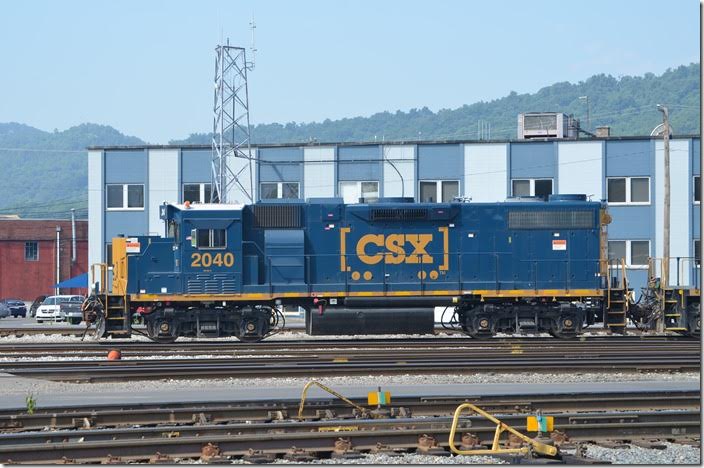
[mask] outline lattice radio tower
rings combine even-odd
[[[210,202],[229,203],[254,201],[253,160],[251,148],[251,138],[247,78],[247,71],[253,69],[254,62],[247,62],[245,48],[229,46],[229,38],[226,45],[218,45],[216,49],[213,132],[212,147],[212,186]],[[252,54],[256,50],[252,44]],[[252,31],[255,26],[252,21]]]

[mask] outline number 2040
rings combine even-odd
[[[209,253],[200,253],[196,252],[191,255],[192,260],[191,267],[200,268],[207,268],[213,266],[223,267],[221,266],[230,267],[234,265],[234,256],[231,252],[223,253],[217,253],[213,255]]]

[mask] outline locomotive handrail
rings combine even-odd
[[[91,282],[94,286],[95,282],[95,268],[98,267],[99,269],[99,274],[100,278],[99,283],[99,291],[97,290],[94,292],[97,294],[103,294],[106,290],[105,288],[107,284],[107,275],[108,267],[107,263],[95,263],[91,265]]]

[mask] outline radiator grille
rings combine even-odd
[[[189,294],[221,294],[236,293],[236,283],[233,275],[222,273],[214,273],[212,274],[198,274],[190,277],[187,281],[186,287]]]
[[[253,206],[254,226],[258,228],[300,228],[302,223],[302,207],[299,205],[275,205],[264,204]]]
[[[582,210],[567,211],[563,210],[559,211],[539,211],[517,210],[511,210],[509,213],[509,229],[593,229],[595,220],[594,212]]]
[[[376,221],[393,220],[391,221],[412,220],[426,220],[428,217],[428,213],[426,209],[412,208],[375,208],[371,210],[371,220]]]

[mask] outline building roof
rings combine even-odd
[[[34,241],[55,240],[57,225],[61,230],[61,239],[71,235],[71,221],[64,219],[57,220],[41,219],[0,219],[0,241]],[[83,241],[87,240],[88,228],[88,220],[76,220],[76,235],[77,239]]]
[[[236,210],[238,211],[243,209],[245,205],[243,204],[230,204],[208,203],[196,203],[190,204],[188,208],[184,204],[172,203],[167,203],[181,211],[202,211],[215,210],[219,211],[228,210]]]
[[[252,144],[253,148],[300,147],[341,146],[363,146],[384,144],[385,145],[409,145],[456,144],[480,144],[503,143],[516,143],[516,144],[553,141],[590,141],[649,140],[660,140],[661,136],[642,135],[644,136],[617,136],[582,138],[546,138],[516,139],[474,140],[467,139],[447,140],[405,140],[342,142],[320,142],[316,141],[310,142]],[[146,145],[102,146],[89,146],[86,150],[133,150],[156,149],[177,149],[210,150],[213,146],[200,144],[176,144],[158,145],[144,144]],[[685,134],[683,135],[674,135],[671,139],[700,138],[698,134]]]

